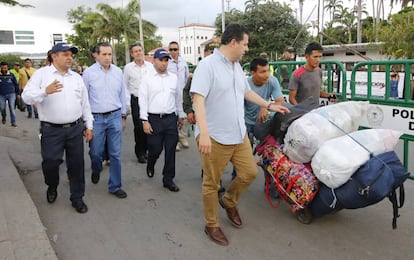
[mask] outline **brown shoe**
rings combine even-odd
[[[222,199],[222,197],[220,197],[219,200],[220,205],[226,210],[227,215],[229,219],[233,225],[234,226],[239,228],[242,227],[242,221],[239,215],[237,208],[235,207],[232,208],[226,207]]]
[[[229,243],[226,237],[222,231],[220,227],[207,227],[206,225],[204,232],[205,230],[206,235],[214,242],[218,244],[223,246],[227,246]]]

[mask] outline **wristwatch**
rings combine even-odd
[[[270,108],[272,104],[273,103],[269,102],[266,108],[269,112],[270,110]]]

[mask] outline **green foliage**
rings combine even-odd
[[[1,3],[8,5],[15,6],[17,5],[21,7],[34,7],[34,6],[27,4],[22,4],[17,1],[13,0],[0,0],[0,4]]]
[[[287,4],[276,2],[269,0],[265,2],[261,0],[257,1],[245,1],[246,8],[244,12],[233,9],[229,12],[226,12],[226,25],[233,23],[238,23],[243,25],[249,30],[249,50],[243,58],[242,63],[247,62],[261,53],[265,52],[270,56],[271,52],[274,58],[276,51],[280,56],[286,47],[292,45],[297,49],[301,49],[309,40],[309,33],[305,30],[301,33],[295,43],[293,43],[301,28],[301,26],[294,16],[293,11]],[[217,29],[216,33],[219,37],[222,34],[221,29],[221,15],[217,15],[215,23]]]
[[[385,54],[391,55],[398,59],[399,58],[410,59],[414,58],[414,44],[413,46],[414,38],[414,9],[411,7],[407,7],[398,13],[391,16],[388,21],[388,24],[385,25],[383,24],[380,29],[380,40],[384,42],[382,50]]]
[[[113,53],[114,63],[123,65],[130,60],[129,51],[129,44],[139,40],[139,20],[138,18],[140,7],[137,0],[131,0],[125,8],[114,8],[107,4],[98,4],[96,13],[90,9],[86,9],[82,6],[68,12],[68,21],[73,24],[73,28],[75,34],[68,36],[68,42],[72,43],[80,48],[80,52],[77,56],[79,63],[89,65],[94,61],[90,56],[90,49],[97,43],[103,41],[107,41],[111,43],[114,48],[115,52]],[[146,50],[150,50],[152,47],[161,45],[161,37],[155,35],[157,28],[155,25],[148,21],[143,20],[144,45]]]
[[[15,62],[19,62],[22,67],[23,65],[23,61],[21,60],[19,55],[5,54],[0,54],[0,62],[4,62],[8,63],[8,65],[9,69],[13,68],[13,66]]]

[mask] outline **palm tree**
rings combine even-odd
[[[334,20],[335,13],[336,15],[339,10],[339,9],[343,7],[343,1],[341,0],[324,0],[325,4],[325,5],[324,9],[328,11],[330,13],[330,17],[331,21]]]
[[[0,4],[1,3],[8,5],[15,6],[17,5],[21,7],[34,7],[34,6],[26,4],[22,4],[17,1],[13,0],[0,0]]]
[[[393,4],[399,3],[397,2],[401,2],[401,9],[402,9],[408,6],[410,2],[412,6],[413,4],[414,6],[414,0],[391,0],[390,4],[391,8],[395,5]]]
[[[130,61],[129,48],[129,39],[139,39],[139,23],[137,15],[139,14],[140,8],[137,0],[131,0],[128,5],[124,8],[112,8],[110,5],[101,3],[97,5],[97,9],[102,12],[101,13],[96,25],[96,34],[104,37],[111,42],[114,50],[115,50],[115,43],[123,42],[125,49],[125,60],[127,63]],[[116,52],[114,51],[113,60],[116,65],[117,62]]]
[[[348,43],[352,43],[352,30],[355,26],[356,21],[354,13],[346,7],[345,8],[341,8],[340,13],[335,16],[335,20],[341,24],[346,28],[348,39]]]

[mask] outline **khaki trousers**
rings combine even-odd
[[[253,157],[251,145],[247,135],[245,135],[243,143],[235,145],[222,145],[211,138],[212,146],[211,155],[201,155],[203,171],[202,193],[203,197],[204,211],[206,226],[211,227],[219,227],[220,225],[218,218],[218,191],[222,174],[229,161],[231,162],[237,171],[237,177],[233,180],[223,196],[223,201],[225,205],[231,208],[237,206],[240,196],[254,180],[258,172],[256,164]]]

